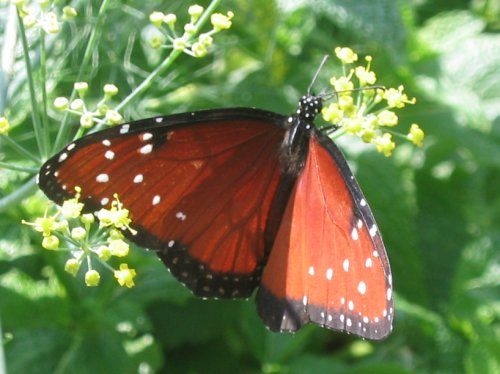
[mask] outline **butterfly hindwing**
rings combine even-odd
[[[393,307],[391,274],[384,246],[372,214],[344,158],[332,141],[318,131],[313,131],[309,143],[309,152],[303,169],[297,180],[286,209],[257,294],[258,312],[272,331],[295,331],[305,324],[311,322],[330,328],[355,334],[370,339],[381,339],[389,334],[392,327]]]
[[[261,270],[275,233],[266,233],[268,217],[281,216],[283,207],[274,207],[273,200],[281,179],[278,151],[284,133],[282,116],[269,112],[252,109],[229,109],[184,114],[139,121],[89,135],[70,144],[42,167],[39,177],[39,186],[50,198],[58,203],[74,195],[74,186],[82,187],[82,200],[91,211],[109,206],[115,192],[129,211],[133,228],[139,232],[135,236],[128,234],[129,238],[141,246],[155,250],[175,276],[198,295],[209,297],[248,297],[259,282]]]

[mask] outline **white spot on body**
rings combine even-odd
[[[366,285],[364,281],[360,281],[358,285],[358,292],[363,295],[365,294],[367,289]]]
[[[349,259],[345,259],[343,262],[343,268],[345,272],[348,272],[349,270]]]
[[[371,258],[367,258],[365,262],[365,267],[368,267],[366,268],[372,267],[373,263]]]
[[[152,144],[148,144],[140,148],[139,152],[142,154],[147,154],[151,153],[153,148]]]
[[[104,174],[100,174],[96,177],[96,181],[100,183],[105,183],[109,181],[109,177],[108,175],[103,173]]]
[[[146,134],[145,132],[142,136],[142,140],[145,141],[150,140],[153,136],[153,134],[148,132]]]
[[[154,205],[158,205],[160,203],[161,197],[159,195],[155,195],[152,200],[152,204]]]
[[[185,221],[187,217],[186,214],[185,214],[182,212],[177,212],[176,214],[176,218],[182,221]]]
[[[315,270],[313,266],[310,266],[308,270],[308,274],[311,276],[314,276],[315,272]]]
[[[120,134],[124,134],[128,133],[129,129],[130,129],[130,125],[129,124],[125,124],[121,126],[120,131],[119,129]]]
[[[67,159],[68,155],[67,153],[63,153],[59,156],[58,161],[61,162],[62,162]]]
[[[360,239],[359,238],[358,232],[355,226],[352,230],[351,235],[352,239],[356,241],[356,240]]]
[[[111,160],[114,158],[115,154],[113,151],[109,150],[107,152],[106,150],[105,157],[106,159]]]
[[[138,174],[134,177],[133,182],[137,184],[139,183],[142,183],[143,181],[143,176],[142,174]]]
[[[333,277],[333,270],[332,268],[328,268],[326,272],[326,276],[327,280],[331,280]]]

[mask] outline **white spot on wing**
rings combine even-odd
[[[147,154],[151,153],[153,148],[152,144],[148,144],[140,148],[139,152],[142,154]]]
[[[108,175],[103,173],[104,174],[100,174],[96,177],[96,181],[100,183],[105,183],[109,181],[109,177]]]
[[[365,205],[366,207],[367,203],[365,199],[363,197],[360,201],[360,206],[364,207]]]
[[[351,299],[348,303],[348,309],[352,311],[354,308],[354,304],[352,300]]]
[[[345,272],[348,272],[349,270],[349,259],[345,259],[343,262],[343,268]]]
[[[326,272],[326,276],[327,280],[331,280],[333,276],[333,270],[332,268],[328,268]]]
[[[362,220],[360,219],[359,218],[357,222],[357,226],[360,230],[362,228],[363,224]]]
[[[345,318],[344,314],[340,314],[339,318],[342,323],[344,322]]]
[[[362,281],[360,281],[358,285],[358,292],[363,295],[366,293],[366,288],[367,290],[366,283]]]
[[[143,176],[142,174],[138,174],[134,177],[133,182],[137,184],[139,183],[142,183],[143,181]]]
[[[160,203],[161,197],[159,195],[155,195],[153,198],[152,203],[154,205],[158,205]]]
[[[308,270],[308,274],[312,276],[314,276],[315,272],[315,270],[313,266],[310,266]]]
[[[72,143],[67,146],[67,150],[70,151],[75,148],[75,143]]]
[[[377,226],[375,224],[369,229],[369,233],[371,237],[374,237],[376,235],[377,231]]]
[[[367,258],[365,262],[365,267],[369,268],[370,266],[371,268],[373,263],[371,258]]]
[[[354,240],[358,240],[359,238],[358,232],[355,226],[352,230],[351,235],[352,239]]]
[[[308,299],[306,295],[304,295],[302,302],[304,306],[307,306],[308,302]]]
[[[185,221],[187,217],[186,214],[185,214],[182,212],[177,212],[176,214],[176,218],[182,221]]]
[[[350,327],[352,326],[352,320],[349,318],[347,318],[346,323],[347,326]]]
[[[114,158],[115,154],[113,151],[109,150],[107,152],[106,150],[105,157],[107,159],[112,160]]]
[[[124,134],[128,133],[129,129],[130,129],[130,125],[129,124],[125,124],[121,126],[120,131],[119,129],[120,134]]]
[[[175,242],[174,240],[170,240],[167,245],[168,245],[169,248],[172,248],[174,246]]]
[[[59,156],[58,161],[61,162],[62,162],[67,159],[68,155],[67,153],[63,153]]]
[[[163,121],[163,117],[157,117],[156,119],[155,117],[155,122],[158,123],[162,123]]]
[[[365,323],[369,323],[369,318],[366,316],[363,317],[363,322]]]
[[[387,300],[390,301],[392,297],[392,288],[388,288],[387,291]]]
[[[150,140],[153,136],[153,134],[148,132],[146,134],[145,132],[142,136],[142,140],[145,141]]]
[[[109,147],[111,144],[111,142],[107,139],[106,139],[102,141],[102,144]]]
[[[100,202],[101,205],[104,206],[108,204],[109,202],[109,198],[102,198]]]

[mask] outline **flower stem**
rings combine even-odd
[[[32,177],[29,181],[25,182],[24,184],[8,195],[0,199],[0,212],[3,212],[17,205],[24,199],[28,196],[33,194],[37,189],[36,181],[36,177]]]
[[[40,158],[35,155],[25,148],[18,143],[7,135],[6,135],[2,137],[4,141],[19,153],[30,159],[39,165],[40,163]]]
[[[25,61],[26,66],[29,90],[32,110],[31,111],[33,126],[36,140],[39,152],[43,155],[46,154],[44,148],[44,144],[42,140],[42,134],[43,132],[37,110],[38,107],[36,98],[35,87],[33,76],[33,71],[30,60],[29,55],[29,48],[27,40],[24,26],[23,21],[18,10],[17,14],[18,16],[18,22],[20,30],[20,35],[23,48],[23,53]]]
[[[50,136],[48,123],[47,100],[47,70],[46,72],[47,64],[47,59],[45,37],[45,32],[41,29],[41,33],[40,56],[41,57],[40,64],[41,71],[42,105],[42,141],[43,147],[42,160],[49,156],[48,152],[50,148]]]
[[[39,168],[38,167],[34,167],[20,166],[13,164],[2,162],[0,160],[0,168],[16,171],[25,172],[30,174],[34,174],[38,172]]]
[[[82,61],[76,81],[81,81],[84,72],[90,61],[92,56],[96,49],[96,44],[98,40],[98,36],[100,35],[103,22],[107,13],[107,9],[112,0],[103,0],[100,7],[94,29],[92,31]],[[65,114],[52,149],[52,153],[58,150],[68,141],[70,128],[69,119],[70,117],[68,111]],[[69,99],[70,103],[76,96],[76,92],[74,89]]]

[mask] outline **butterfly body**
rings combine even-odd
[[[60,204],[74,195],[74,186],[82,187],[82,201],[91,212],[108,205],[116,192],[130,213],[137,235],[127,234],[129,238],[140,246],[154,250],[176,278],[201,297],[248,298],[258,286],[256,301],[259,314],[270,329],[276,331],[293,331],[310,322],[372,339],[382,339],[391,331],[393,316],[392,280],[384,246],[372,214],[343,156],[331,140],[314,127],[314,119],[321,109],[321,98],[306,96],[300,102],[297,112],[290,117],[254,108],[219,109],[160,117],[137,121],[88,135],[70,144],[43,165],[39,175],[39,185],[49,198]]]

